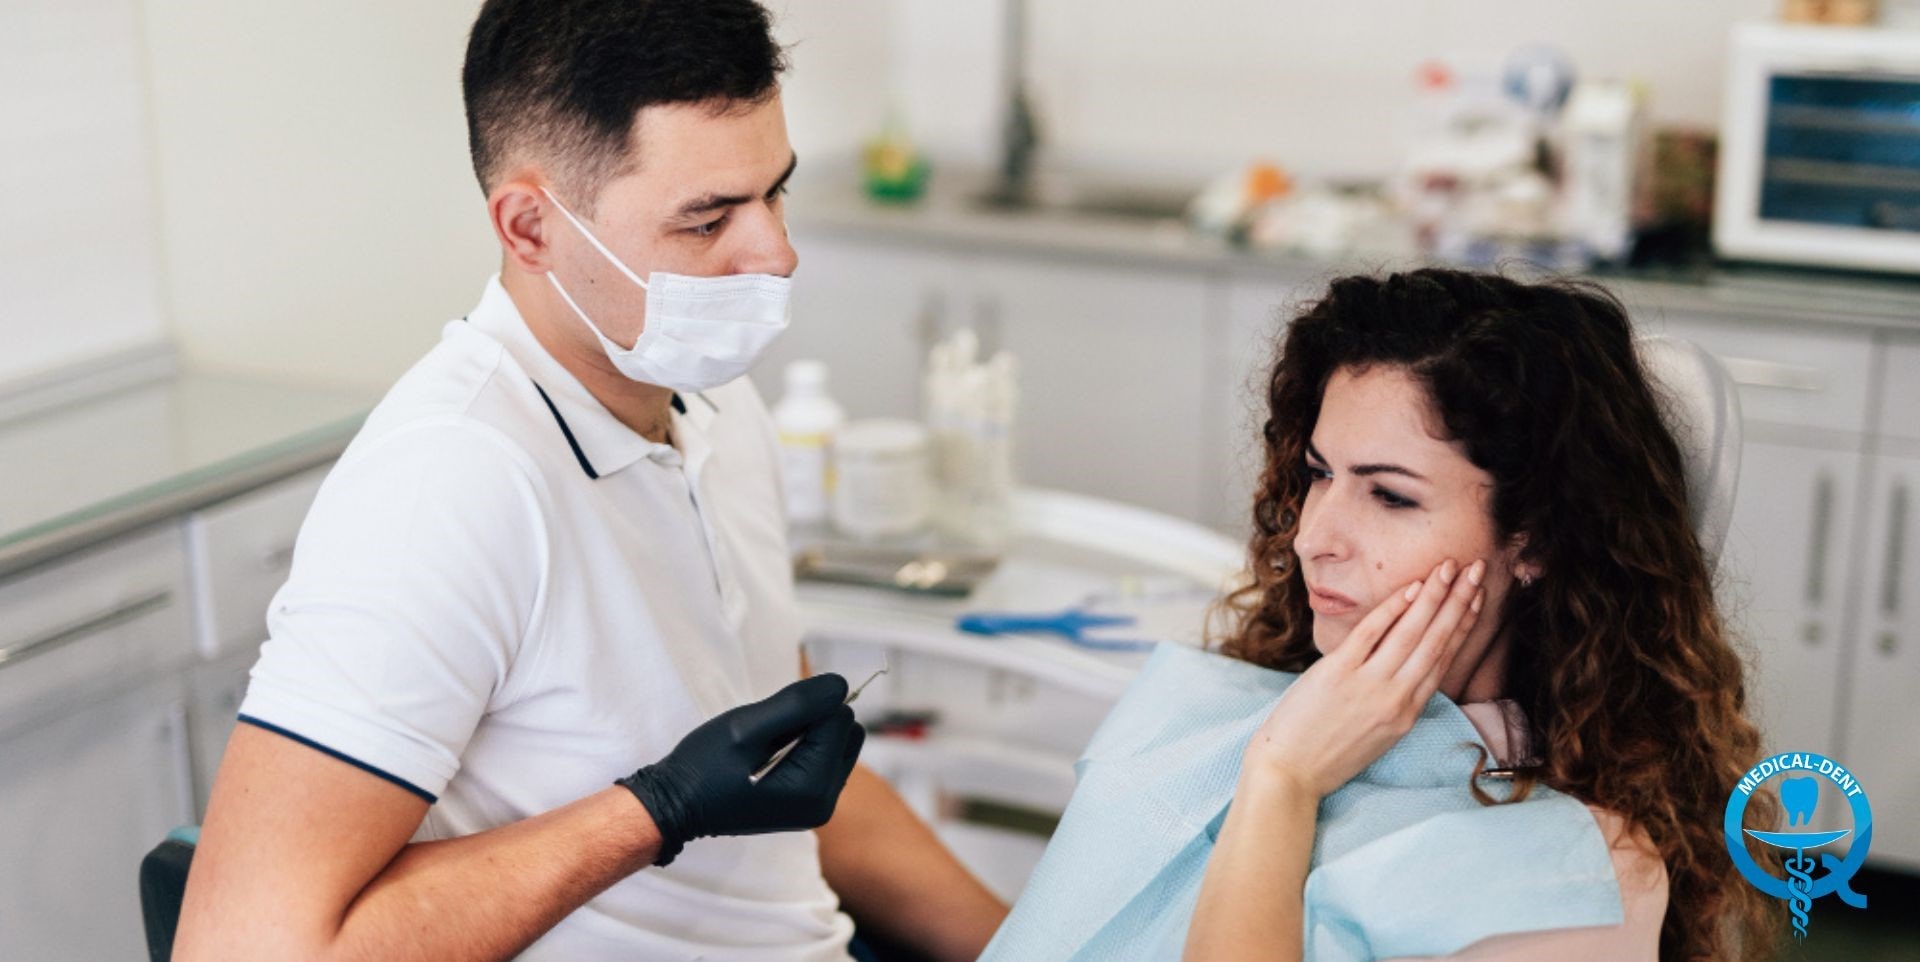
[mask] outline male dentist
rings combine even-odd
[[[472,31],[463,75],[471,153],[503,259],[476,307],[392,388],[327,479],[305,523],[215,787],[189,882],[176,960],[842,960],[870,957],[841,904],[872,934],[932,959],[974,959],[1006,912],[878,777],[854,764],[863,739],[838,675],[794,681],[803,669],[769,414],[743,373],[787,324],[787,291],[797,260],[783,226],[782,192],[794,165],[777,82],[785,63],[764,9],[750,0],[486,0]],[[748,776],[796,736],[799,747],[759,782]]]

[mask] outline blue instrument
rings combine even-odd
[[[1048,614],[975,613],[962,615],[956,621],[956,627],[962,631],[989,636],[1016,633],[1042,633],[1056,635],[1075,645],[1095,650],[1110,651],[1145,651],[1154,648],[1156,641],[1089,637],[1085,633],[1090,629],[1130,626],[1137,622],[1133,616],[1096,614],[1076,609],[1068,609],[1060,612]]]

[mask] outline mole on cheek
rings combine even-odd
[[[1376,562],[1376,570],[1383,570],[1383,562]]]

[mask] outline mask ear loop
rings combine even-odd
[[[597,250],[625,276],[643,289],[650,290],[648,283],[640,278],[616,256],[546,187],[542,185],[540,189],[563,215],[590,243]]]
[[[570,308],[600,339],[618,349],[617,343],[611,341],[586,314],[577,304],[558,281],[553,272],[549,271],[545,275],[554,289]]]

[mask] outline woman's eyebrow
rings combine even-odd
[[[1429,479],[1415,471],[1400,465],[1389,463],[1371,463],[1351,466],[1347,471],[1357,476],[1369,476],[1379,474],[1395,474],[1431,484]],[[1331,464],[1309,440],[1306,445],[1307,453],[1321,464]]]

